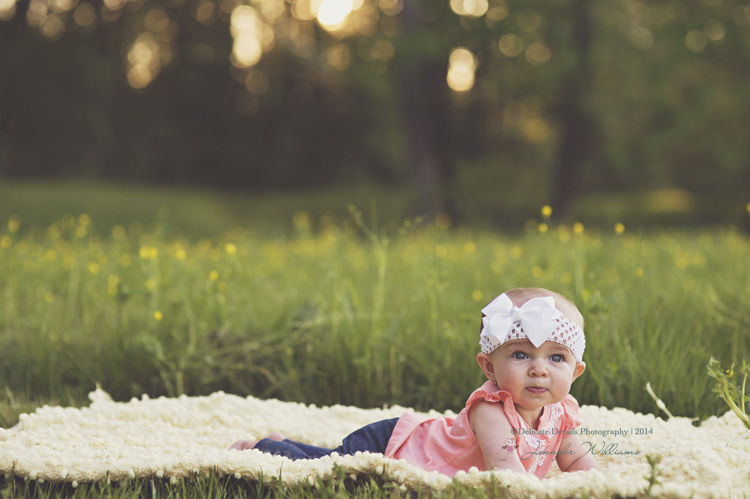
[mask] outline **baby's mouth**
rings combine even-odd
[[[533,386],[531,387],[527,387],[527,390],[535,394],[540,394],[544,393],[548,391],[546,388]]]

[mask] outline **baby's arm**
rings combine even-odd
[[[567,435],[561,440],[560,450],[566,452],[561,452],[557,458],[557,463],[561,471],[567,472],[584,471],[594,469],[599,470],[598,466],[586,447],[582,443],[578,435]]]
[[[477,439],[488,470],[501,469],[508,469],[522,473],[526,472],[515,449],[510,451],[502,446],[511,438],[515,443],[515,436],[512,428],[503,410],[502,403],[476,402],[469,414],[469,420]]]

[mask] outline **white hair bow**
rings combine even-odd
[[[514,306],[510,298],[504,292],[481,310],[485,316],[482,320],[483,326],[481,334],[486,337],[492,345],[498,345],[504,343],[515,322],[520,321],[523,330],[530,341],[537,348],[549,338],[555,329],[554,319],[563,316],[561,312],[555,308],[554,298],[550,296],[532,298],[520,307]]]

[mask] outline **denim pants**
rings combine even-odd
[[[264,452],[289,458],[293,460],[302,459],[313,459],[322,457],[335,452],[341,455],[352,455],[359,451],[384,454],[389,440],[399,418],[394,418],[373,423],[363,427],[344,438],[342,445],[334,449],[329,449],[305,444],[286,439],[282,441],[277,441],[266,438],[261,440],[256,444],[255,448]]]

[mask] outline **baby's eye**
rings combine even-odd
[[[513,359],[514,358],[517,359],[522,360],[527,358],[527,356],[524,352],[518,351],[517,351],[512,354]]]
[[[554,354],[551,356],[551,360],[554,362],[563,362],[564,360],[564,358],[562,354]]]

